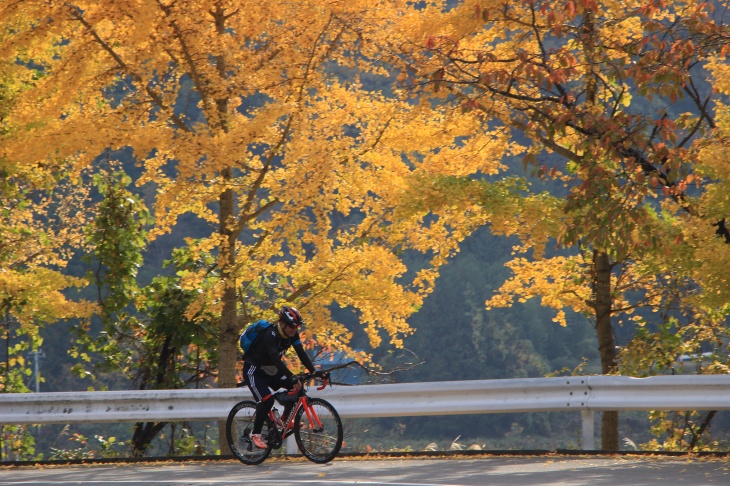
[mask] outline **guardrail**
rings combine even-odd
[[[351,418],[527,412],[575,411],[582,413],[582,449],[595,450],[594,412],[607,411],[672,410],[730,410],[730,375],[676,375],[639,378],[616,376],[594,376],[390,384],[333,387],[320,391],[310,390],[311,396],[320,396],[331,402],[343,418]],[[0,424],[92,423],[154,421],[203,421],[224,419],[234,404],[251,396],[245,388],[232,389],[208,389],[0,394]]]

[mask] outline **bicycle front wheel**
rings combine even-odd
[[[272,450],[271,444],[265,449],[258,449],[249,438],[253,428],[256,410],[256,402],[248,400],[238,403],[231,409],[226,422],[226,436],[228,444],[233,454],[242,462],[249,465],[254,465],[262,463],[270,454]],[[263,437],[268,437],[270,421],[266,419],[262,433]]]
[[[308,402],[312,415],[310,420],[303,407],[300,407],[295,418],[294,429],[294,434],[297,445],[304,456],[315,463],[325,463],[334,459],[341,449],[343,438],[343,428],[341,420],[337,412],[329,402],[319,398],[308,398]]]

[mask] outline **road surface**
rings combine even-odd
[[[0,485],[128,485],[147,486],[178,485],[321,485],[326,486],[349,485],[444,486],[525,486],[530,485],[553,486],[619,486],[730,485],[730,462],[726,459],[702,459],[618,456],[614,457],[561,456],[518,457],[512,456],[497,456],[472,459],[387,459],[383,460],[339,459],[325,465],[317,465],[302,459],[272,459],[259,466],[246,466],[234,461],[150,463],[65,466],[42,466],[0,467]]]

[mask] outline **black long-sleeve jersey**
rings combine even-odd
[[[244,360],[259,367],[266,366],[276,366],[277,370],[280,374],[290,378],[294,375],[286,366],[282,360],[282,357],[291,346],[293,346],[300,360],[307,370],[311,372],[315,371],[314,365],[304,349],[298,332],[291,338],[285,338],[281,336],[275,324],[265,329],[254,343],[248,353],[244,356]]]

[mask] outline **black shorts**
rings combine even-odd
[[[260,402],[267,399],[274,391],[284,388],[289,389],[291,383],[288,377],[284,375],[268,375],[261,367],[252,364],[248,362],[244,362],[243,374],[245,383],[252,393],[256,401]]]

